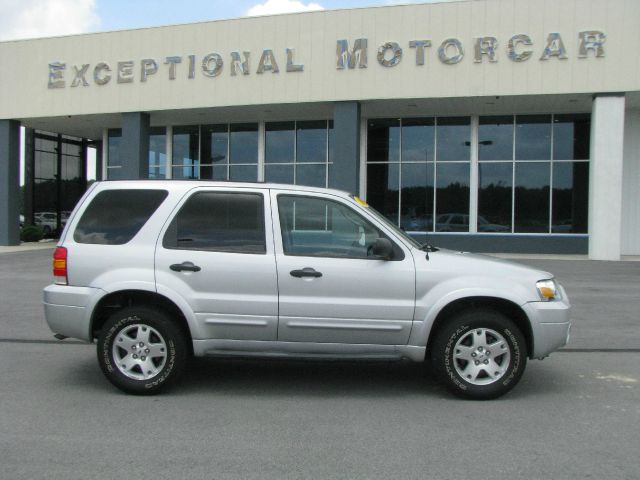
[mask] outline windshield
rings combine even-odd
[[[420,249],[422,245],[414,239],[407,234],[407,233],[400,229],[383,215],[374,208],[367,204],[363,201],[356,197],[352,197],[357,203],[365,208],[379,220],[400,237],[407,241],[410,245],[416,248]]]

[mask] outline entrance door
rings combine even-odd
[[[332,199],[312,194],[302,195],[272,191],[272,197],[279,292],[279,318],[278,341],[399,345],[406,344],[410,333],[414,311],[415,291],[415,269],[410,251],[395,242],[393,258],[387,261],[372,256],[372,246],[378,238],[391,238],[339,197]]]

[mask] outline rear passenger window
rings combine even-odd
[[[168,195],[167,190],[136,189],[108,190],[98,193],[84,212],[74,232],[74,240],[79,243],[91,244],[120,245],[127,243],[135,236]]]
[[[163,247],[173,249],[185,249],[240,253],[266,253],[263,195],[254,193],[202,192],[193,195],[180,210],[170,225],[163,240]]]

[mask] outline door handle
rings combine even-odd
[[[178,272],[182,271],[199,272],[201,269],[201,267],[195,265],[191,262],[186,261],[180,264],[174,264],[170,265],[170,270]]]
[[[322,277],[322,273],[317,271],[311,267],[307,267],[299,270],[291,270],[290,275],[297,278],[308,277],[312,277],[317,278]]]

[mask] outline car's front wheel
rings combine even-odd
[[[463,311],[452,318],[437,332],[431,351],[432,366],[440,380],[454,393],[459,396],[472,399],[490,399],[498,397],[506,393],[518,383],[525,369],[527,358],[527,351],[525,338],[514,322],[500,312],[488,309]]]
[[[129,307],[114,313],[106,322],[99,336],[97,352],[100,366],[107,379],[118,388],[128,393],[146,395],[157,393],[176,381],[184,369],[187,359],[188,351],[185,335],[176,323],[163,311],[147,307]]]

